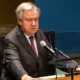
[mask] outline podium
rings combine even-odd
[[[75,77],[74,75],[74,80],[80,80],[80,75],[76,75]],[[58,79],[61,80],[71,80],[71,77],[66,77],[63,79]]]
[[[66,77],[66,76],[59,77],[56,79],[57,78],[53,75],[54,76],[48,76],[44,77],[36,78],[36,80],[71,80],[71,76]],[[74,80],[80,80],[80,75],[75,75],[74,78]]]

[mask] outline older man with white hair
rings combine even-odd
[[[37,7],[32,3],[28,2],[23,2],[25,3],[21,3],[17,8],[15,12],[16,12],[16,13],[18,24],[13,30],[6,35],[5,39],[4,56],[4,62],[5,68],[7,71],[5,76],[6,78],[7,79],[3,78],[3,80],[32,80],[36,78],[37,77],[45,76],[55,74],[55,68],[54,64],[50,64],[47,62],[53,61],[54,55],[53,55],[49,52],[44,49],[45,48],[40,45],[40,41],[42,40],[46,42],[47,46],[51,47],[42,30],[39,29],[39,23],[40,9]],[[68,63],[73,63],[68,61],[66,62],[65,63],[65,64],[63,62],[59,64],[64,66],[65,70],[68,70],[65,65],[67,62]],[[58,58],[57,56],[59,55],[57,55],[56,58]],[[77,64],[76,65],[77,67]],[[53,70],[50,70],[51,69]]]

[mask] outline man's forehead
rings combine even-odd
[[[39,17],[39,14],[37,10],[35,11],[36,10],[32,11],[31,10],[27,11],[26,10],[23,12],[23,16],[28,18],[31,17]]]

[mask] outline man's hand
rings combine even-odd
[[[26,74],[22,76],[21,79],[22,80],[35,80],[35,78],[33,78],[30,76]]]

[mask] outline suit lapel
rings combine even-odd
[[[24,47],[29,53],[32,57],[34,57],[38,62],[37,58],[38,60],[37,56],[32,49],[28,41],[20,28],[18,28],[17,35],[18,38],[21,43]]]

